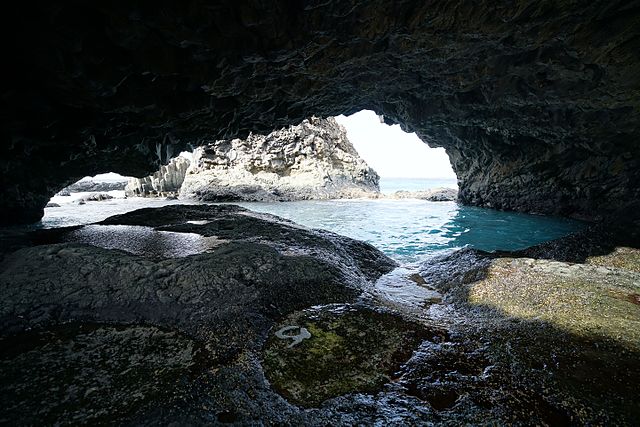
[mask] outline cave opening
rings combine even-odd
[[[41,223],[44,227],[87,224],[103,220],[110,216],[150,206],[156,207],[184,203],[232,203],[254,211],[277,215],[309,227],[325,229],[370,243],[401,262],[417,262],[426,257],[464,246],[487,250],[513,250],[558,237],[580,228],[580,223],[558,218],[550,218],[464,206],[457,203],[457,180],[445,148],[431,148],[414,133],[404,132],[399,125],[387,125],[381,116],[370,110],[363,110],[350,115],[331,118],[311,117],[301,122],[267,134],[251,133],[244,139],[215,140],[170,159],[153,174],[139,178],[123,177],[117,174],[105,174],[85,178],[59,192],[51,199]]]
[[[441,187],[457,189],[457,178],[445,149],[441,147],[431,148],[414,133],[404,132],[398,124],[389,125],[384,122],[384,117],[370,110],[362,110],[348,116],[342,115],[336,117],[336,121],[346,128],[347,136],[360,156],[375,170],[380,177],[380,189],[382,193],[389,194],[399,190],[411,191],[428,190]]]

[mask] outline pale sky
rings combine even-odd
[[[398,124],[390,126],[380,122],[375,112],[368,110],[364,110],[347,117],[342,115],[335,118],[338,122],[346,128],[348,137],[362,158],[382,177],[425,178],[457,178],[450,165],[449,159],[443,148],[430,148],[413,133],[404,133]]]

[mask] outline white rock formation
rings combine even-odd
[[[379,194],[378,174],[363,161],[347,138],[346,130],[332,118],[324,119],[312,117],[297,125],[275,131],[268,135],[250,135],[247,139],[221,140],[195,150],[193,161],[187,172],[180,193],[180,198],[194,198],[205,201],[281,201],[311,199],[370,197]]]
[[[131,178],[125,188],[125,195],[129,197],[133,196],[152,197],[171,197],[176,196],[184,180],[186,172],[191,162],[185,157],[179,156],[171,160],[168,164],[161,167],[160,170],[152,175],[142,178]]]

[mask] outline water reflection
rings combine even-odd
[[[67,234],[63,237],[63,241],[87,243],[107,249],[120,249],[138,255],[153,257],[183,257],[204,252],[220,242],[213,239],[206,238],[198,234],[157,231],[150,227],[118,225],[88,225]]]

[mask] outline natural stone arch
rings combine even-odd
[[[428,145],[445,147],[460,181],[460,199],[464,202],[501,208],[587,216],[611,213],[638,203],[639,187],[640,13],[638,7],[621,1],[610,2],[519,0],[508,2],[328,1],[220,2],[191,1],[121,4],[85,2],[59,4],[16,4],[5,10],[13,43],[8,50],[10,79],[4,79],[2,125],[0,223],[37,221],[49,195],[82,176],[111,170],[125,174],[145,175],[191,144],[267,131],[314,116],[333,116],[370,108],[419,135]]]

